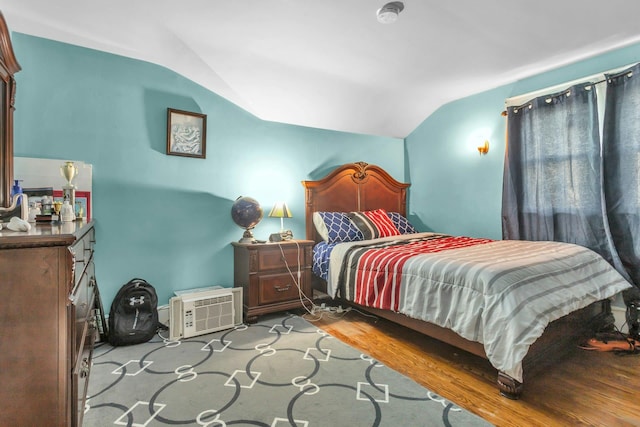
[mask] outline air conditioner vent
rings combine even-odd
[[[200,300],[195,301],[194,304],[196,307],[213,305],[225,302],[229,302],[233,300],[233,296],[230,294],[222,296],[213,298],[207,298]]]
[[[213,288],[207,288],[176,292],[177,296],[170,299],[170,340],[176,340],[196,336],[230,328],[242,323],[242,288],[226,288],[217,287]]]

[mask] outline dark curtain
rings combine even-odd
[[[625,269],[636,286],[640,286],[640,63],[616,75],[607,75],[607,90],[603,132],[603,152],[604,190],[608,220],[613,242]]]
[[[536,98],[522,107],[508,107],[508,141],[505,163],[503,187],[502,225],[503,239],[559,241],[578,244],[594,250],[612,263],[614,255],[604,219],[604,207],[601,178],[602,172],[596,90],[590,83],[574,86],[560,93]]]

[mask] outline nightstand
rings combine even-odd
[[[245,322],[254,323],[260,315],[300,307],[312,303],[300,295],[300,289],[309,299],[313,299],[311,284],[312,250],[314,242],[310,240],[292,240],[273,243],[259,243],[247,244],[232,242],[234,249],[234,287],[243,287],[243,301]]]

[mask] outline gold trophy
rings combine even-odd
[[[63,200],[68,200],[71,206],[75,207],[75,191],[76,187],[72,183],[73,179],[78,175],[78,170],[76,165],[72,161],[67,161],[60,167],[60,171],[63,178],[67,179],[67,183],[63,187]]]
[[[61,223],[60,212],[61,212],[61,208],[63,203],[60,201],[54,201],[53,203],[53,207],[55,215],[55,222],[57,223]]]

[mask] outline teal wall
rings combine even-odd
[[[632,46],[607,53],[577,63],[544,73],[446,104],[431,115],[405,139],[407,154],[407,178],[412,184],[409,202],[409,215],[412,221],[420,224],[421,228],[455,234],[494,238],[501,239],[501,196],[505,141],[506,119],[500,115],[505,108],[505,99],[620,67],[640,61],[640,43]],[[475,147],[481,143],[483,135],[490,139],[490,152],[485,156],[480,157]]]
[[[14,148],[16,156],[81,161],[93,164],[93,209],[97,230],[96,267],[98,281],[106,309],[121,285],[134,277],[141,277],[155,285],[161,304],[166,304],[174,290],[216,285],[233,286],[233,254],[230,242],[241,238],[242,230],[231,221],[230,212],[233,201],[240,195],[256,198],[267,212],[253,234],[262,240],[280,229],[280,221],[265,216],[276,200],[286,200],[294,216],[284,224],[299,238],[304,238],[304,192],[300,181],[320,178],[338,165],[349,162],[362,161],[383,166],[398,180],[404,178],[404,140],[322,130],[263,121],[182,76],[157,65],[14,32],[12,36],[15,54],[23,70],[16,75],[18,87],[16,100]],[[168,107],[207,114],[207,159],[166,156],[166,111]]]
[[[120,286],[134,276],[145,278],[157,288],[161,304],[165,304],[174,290],[215,285],[232,286],[233,278],[231,241],[238,240],[243,231],[230,220],[230,206],[239,195],[255,197],[267,212],[276,200],[286,200],[295,216],[284,224],[299,238],[304,237],[304,193],[299,181],[320,178],[340,164],[359,160],[382,166],[397,179],[410,182],[409,219],[422,230],[435,230],[455,234],[501,238],[500,214],[506,119],[500,115],[507,98],[640,61],[640,44],[625,48],[446,104],[431,115],[404,140],[323,130],[263,121],[190,80],[157,65],[21,34],[13,33],[14,50],[23,70],[16,75],[18,86],[15,117],[15,156],[82,161],[93,164],[93,206],[98,240],[96,267],[104,304],[108,305]],[[207,160],[165,155],[167,107],[207,114]],[[254,231],[257,238],[264,239],[279,228],[279,219],[264,218]],[[486,136],[492,145],[488,155],[480,157],[475,148]]]

